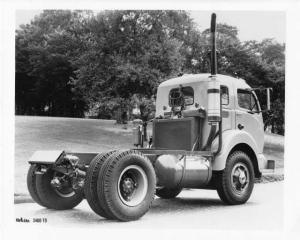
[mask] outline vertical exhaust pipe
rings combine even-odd
[[[214,153],[215,157],[221,150],[222,146],[222,119],[221,115],[222,109],[220,93],[220,82],[217,77],[217,67],[216,44],[216,15],[214,12],[211,16],[210,36],[211,38],[211,64],[210,62],[211,69],[211,73],[210,80],[208,83],[208,88],[207,92],[208,96],[208,111],[207,109],[208,122],[211,126],[210,132],[205,146],[202,148],[205,150],[211,151],[211,147],[212,143],[215,138],[217,131],[217,125],[218,127],[219,138],[218,149]]]
[[[211,79],[208,84],[208,88],[207,92],[208,96],[208,122],[214,125],[221,121],[220,108],[220,83],[216,76],[217,72],[217,68],[216,49],[216,15],[214,12],[211,17],[211,64],[210,62],[211,68],[211,74],[210,79]]]
[[[217,73],[217,69],[216,52],[216,15],[214,12],[211,16],[211,49],[211,75],[216,75]]]

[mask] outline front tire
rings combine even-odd
[[[119,153],[110,157],[103,167],[103,171],[99,172],[98,183],[98,197],[104,196],[105,205],[115,220],[128,221],[136,220],[143,216],[150,208],[155,195],[156,179],[153,167],[149,159],[137,151],[131,150]],[[100,174],[103,174],[101,179]]]
[[[225,169],[217,177],[217,191],[219,196],[224,203],[231,205],[243,204],[250,198],[254,185],[254,172],[253,165],[248,155],[241,151],[235,151],[229,156],[227,160]]]

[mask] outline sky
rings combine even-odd
[[[239,30],[238,34],[240,41],[255,40],[260,41],[266,38],[274,38],[277,42],[281,43],[285,42],[286,22],[285,12],[269,11],[216,11],[218,23],[225,23],[229,25],[236,26]],[[210,25],[210,19],[211,11],[189,11],[191,16],[194,20],[200,30],[208,29]],[[16,10],[16,28],[18,28],[20,24],[25,24],[30,23],[34,16],[39,14],[43,11],[37,10]]]
[[[268,11],[216,11],[217,17],[217,23],[225,23],[229,25],[236,26],[239,30],[238,34],[240,41],[255,40],[260,41],[266,38],[274,38],[278,42],[282,43],[285,42],[286,22],[285,12]],[[211,12],[205,11],[191,11],[190,13],[192,18],[194,19],[200,29],[203,30],[209,28],[210,22],[210,18]]]

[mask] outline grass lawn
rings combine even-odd
[[[20,194],[27,194],[26,180],[26,176],[29,165],[27,161],[34,152],[38,150],[70,150],[76,152],[100,152],[115,149],[127,149],[132,148],[132,138],[131,127],[129,124],[128,129],[123,129],[123,125],[115,125],[113,120],[84,119],[43,117],[15,116],[15,193]],[[284,142],[283,137],[270,134],[266,135],[265,153],[268,159],[275,159],[277,167],[283,167],[283,158]]]
[[[280,135],[266,133],[265,135],[264,154],[267,159],[275,160],[275,164],[276,168],[283,168],[284,166],[284,137]]]
[[[27,193],[26,176],[29,165],[27,161],[34,152],[38,150],[70,150],[76,152],[100,152],[115,149],[127,149],[132,147],[132,135],[130,129],[122,129],[123,126],[114,124],[114,121],[106,120],[85,119],[59,118],[16,116],[15,121],[15,193]]]

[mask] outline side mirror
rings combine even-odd
[[[252,111],[252,109],[249,109],[249,113],[256,113],[267,112],[271,110],[271,102],[270,97],[271,93],[269,92],[273,89],[269,87],[267,88],[263,87],[260,87],[256,88],[250,88],[245,90],[251,91],[255,91],[257,90],[262,91],[266,90],[267,102],[267,104],[266,109],[258,111],[259,112]]]
[[[266,102],[267,104],[266,109],[259,111],[262,112],[269,112],[271,109],[271,99],[270,101],[271,97],[271,94],[272,88],[265,88],[266,92],[267,101]]]
[[[270,90],[272,90],[272,88],[266,88],[267,94],[267,111],[270,111],[271,110],[270,103]]]

